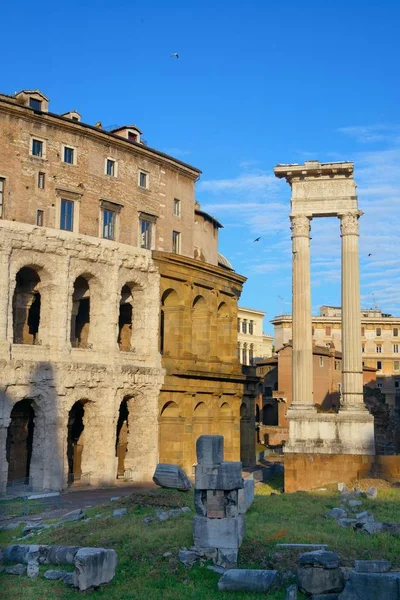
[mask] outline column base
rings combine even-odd
[[[289,429],[289,439],[284,449],[287,453],[348,454],[360,454],[375,455],[374,427],[374,418],[366,411],[344,411],[337,414],[311,412],[310,410],[302,411],[293,409],[288,411]]]

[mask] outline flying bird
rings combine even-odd
[[[176,53],[172,53],[171,56],[172,57],[177,58],[175,59],[179,59],[179,57],[178,53],[174,52]]]
[[[370,253],[369,252],[368,257],[371,257],[373,255]]]
[[[262,238],[260,237],[262,236],[258,237],[257,238],[253,240],[253,242],[257,242]]]

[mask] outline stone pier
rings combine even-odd
[[[358,209],[356,186],[353,176],[354,164],[349,162],[331,163],[320,163],[316,161],[306,161],[304,165],[278,165],[274,170],[277,177],[286,179],[292,189],[291,216],[293,267],[293,401],[288,411],[289,429],[289,440],[285,448],[286,455],[303,453],[349,455],[375,455],[373,418],[363,403],[363,388],[361,342],[361,322],[358,243],[358,220],[362,214]],[[337,414],[317,412],[313,400],[311,293],[310,278],[310,225],[312,218],[337,216],[340,220],[342,247],[342,320],[343,344],[341,408]]]

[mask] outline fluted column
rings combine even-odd
[[[363,401],[363,381],[361,327],[360,292],[359,260],[358,241],[359,234],[358,229],[358,221],[361,211],[339,215],[340,220],[342,247],[342,383],[342,395],[341,410],[367,410]]]
[[[304,215],[291,216],[292,244],[293,261],[292,266],[292,334],[293,340],[292,369],[292,400],[291,409],[302,410],[315,410],[313,399],[313,373],[311,299],[310,270],[310,218]]]

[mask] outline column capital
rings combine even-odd
[[[290,215],[291,224],[292,238],[297,237],[305,237],[310,238],[310,231],[311,227],[310,225],[311,217],[305,216],[307,215]]]
[[[361,211],[356,211],[352,212],[344,213],[338,215],[340,222],[341,236],[348,235],[359,235],[359,228],[358,221],[359,217],[365,214]]]

